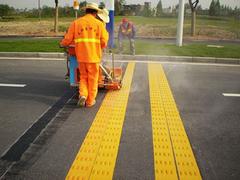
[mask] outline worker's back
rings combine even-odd
[[[102,48],[106,46],[108,39],[108,35],[104,27],[103,23],[98,20],[93,16],[90,14],[88,14],[74,21],[74,39],[76,46],[75,50],[78,61],[81,62],[95,63],[100,62],[100,61],[102,54]]]

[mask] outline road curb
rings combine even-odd
[[[170,56],[150,55],[134,55],[136,56],[130,55],[122,55],[116,54],[114,59],[121,60],[128,60],[147,61],[151,61],[170,62],[182,62],[201,63],[209,63],[228,64],[240,64],[240,59],[236,58],[226,58],[206,57],[200,57],[180,56]],[[63,53],[52,53],[32,52],[10,52],[12,53],[6,52],[0,52],[0,57],[10,57],[14,58],[14,57],[23,59],[24,57],[28,59],[31,58],[47,58],[51,59],[52,58],[56,58],[56,60],[61,58],[65,58],[67,56]]]
[[[28,57],[39,58],[64,58],[65,54],[64,56],[64,53],[51,53],[35,52],[10,52],[12,53],[6,52],[0,52],[0,57],[26,57],[30,58]]]
[[[115,55],[115,57],[116,59],[127,60],[152,61],[172,62],[182,62],[201,63],[209,63],[228,64],[240,64],[240,59],[234,58],[225,58],[207,57],[199,57],[181,56],[166,56],[148,55],[138,55],[134,56],[128,55]]]

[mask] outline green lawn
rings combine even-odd
[[[33,40],[19,39],[17,40],[0,40],[0,51],[3,52],[63,52],[63,49],[59,48],[59,40],[53,39],[44,39],[38,40],[40,39]]]
[[[224,48],[207,47],[207,44],[202,44],[196,43],[190,44],[186,44],[182,47],[178,47],[173,44],[163,44],[160,40],[158,41],[140,40],[136,40],[135,44],[136,46],[136,55],[155,55],[178,56],[189,56],[212,57],[219,57],[236,58],[240,58],[240,45],[226,44],[222,45]],[[17,40],[10,40],[0,41],[0,51],[3,52],[63,52],[63,49],[59,48],[59,40],[53,39],[44,39],[38,40],[40,39],[28,40],[21,39]],[[124,41],[124,54],[129,54],[129,45],[127,41]],[[113,51],[117,52],[117,48]]]
[[[197,16],[196,25],[196,33],[197,35],[221,38],[229,38],[240,39],[240,20],[237,20],[232,17],[217,17],[201,16]],[[137,27],[142,28],[145,26],[149,27],[145,30],[148,31],[148,29],[152,29],[153,33],[154,34],[158,36],[167,36],[171,37],[176,35],[177,17],[147,17],[133,16],[129,16],[128,19],[129,19],[137,25]],[[191,22],[191,18],[188,16],[185,17],[184,26],[184,35],[190,35]],[[121,20],[124,17],[118,16],[115,19],[115,23],[118,24]]]

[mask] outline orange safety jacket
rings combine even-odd
[[[109,37],[105,27],[104,27],[103,23],[96,19],[93,15],[89,14],[86,15],[74,21],[70,26],[67,33],[64,38],[61,42],[61,45],[66,46],[70,45],[74,40],[75,44],[75,51],[77,58],[78,62],[93,63],[98,63],[101,61],[102,53],[102,49],[106,47],[107,47],[108,37]]]

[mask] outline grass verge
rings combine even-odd
[[[154,55],[177,56],[189,56],[210,57],[233,58],[240,58],[240,44],[223,44],[221,48],[213,47],[208,47],[207,44],[201,43],[196,43],[186,44],[182,47],[178,47],[173,44],[162,44],[161,40],[157,41],[141,40],[136,40],[135,44],[136,48],[136,55]],[[0,41],[0,52],[63,52],[63,49],[59,48],[59,40],[53,39],[33,39],[29,40],[23,39],[17,40],[4,40]],[[124,54],[130,54],[128,41],[124,41]],[[117,53],[117,48],[113,50]]]
[[[4,40],[0,41],[0,52],[63,52],[63,49],[59,48],[59,40],[53,39],[33,39],[29,40],[23,39],[19,39],[15,40]]]

